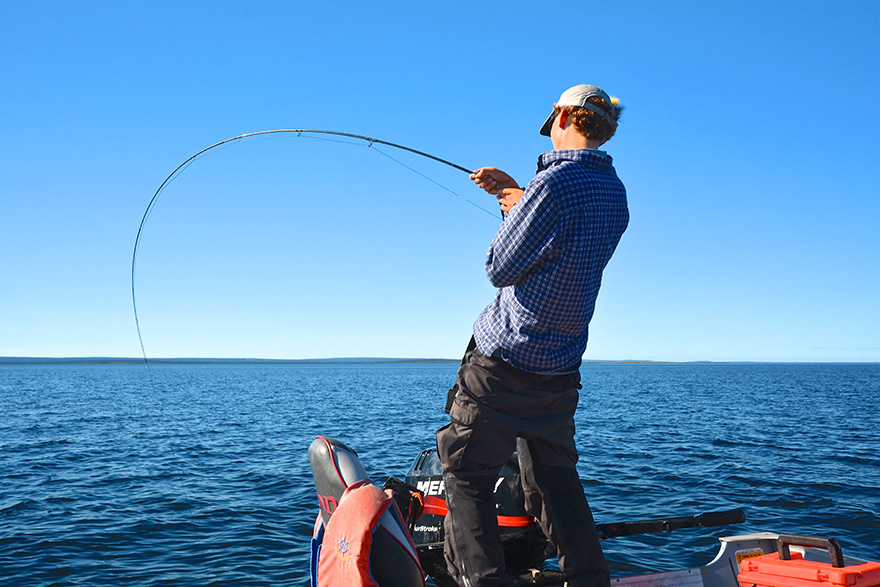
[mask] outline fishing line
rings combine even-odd
[[[277,129],[248,133],[220,141],[199,151],[178,165],[163,181],[150,200],[142,217],[134,244],[131,265],[131,292],[135,323],[142,356],[153,386],[158,385],[149,366],[139,321],[136,297],[136,270],[139,247],[146,222],[163,191],[195,161],[208,153],[249,137],[265,137],[282,133],[295,134],[299,137],[353,145],[367,146],[382,155],[495,218],[500,216],[466,198],[375,146],[378,145],[394,148],[420,156],[448,166],[470,175],[471,170],[446,160],[424,152],[391,142],[355,134],[332,131],[301,129]],[[172,462],[181,478],[183,503],[187,505],[189,522],[194,529],[198,526],[195,508],[185,482],[180,463]],[[166,420],[164,401],[160,401],[160,412],[162,421]],[[200,535],[196,532],[195,539],[198,545],[203,544]],[[213,573],[209,568],[206,578],[213,579]]]
[[[390,155],[381,149],[375,147],[373,143],[367,144],[321,137],[303,136],[302,138],[333,143],[367,147],[405,168],[440,188],[461,199],[471,205],[481,210],[496,219],[503,220],[503,217],[496,213],[483,207],[430,177]],[[462,169],[456,165],[455,168]]]
[[[488,214],[494,218],[502,220],[504,219],[496,213],[485,208],[435,180],[412,167],[393,157],[384,151],[376,147],[371,143],[367,144],[321,137],[303,136],[307,139],[356,146],[364,146],[369,148],[407,169],[426,180]],[[457,166],[455,168],[462,169]]]
[[[144,345],[138,316],[135,287],[136,277],[136,262],[141,238],[145,224],[159,197],[166,187],[175,179],[194,161],[208,152],[230,143],[250,137],[265,136],[286,133],[293,133],[300,137],[357,145],[364,143],[326,138],[332,136],[367,142],[365,146],[383,145],[418,155],[448,166],[470,175],[472,171],[462,166],[428,153],[395,143],[361,135],[335,131],[307,129],[276,129],[247,133],[220,141],[199,151],[180,164],[161,184],[150,200],[141,220],[133,248],[131,271],[131,291],[134,316],[139,342],[145,366],[149,367]],[[498,218],[496,214],[480,206],[379,149],[372,149],[379,153],[492,216]]]
[[[386,153],[378,148],[372,147],[374,151],[379,153],[432,183],[433,183],[442,189],[460,198],[466,202],[497,219],[502,219],[499,215],[462,196],[448,187],[443,185],[402,162]]]

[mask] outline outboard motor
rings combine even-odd
[[[495,488],[495,495],[498,523],[505,555],[508,574],[519,575],[540,567],[546,556],[547,540],[534,518],[526,513],[518,460],[515,453],[503,467]],[[436,450],[425,450],[416,459],[405,478],[407,484],[416,488],[424,494],[424,512],[412,529],[412,537],[418,551],[423,569],[435,580],[439,587],[453,587],[457,585],[448,574],[443,553],[444,531],[444,518],[447,513],[442,467]]]
[[[355,451],[336,440],[318,436],[309,447],[309,457],[318,496],[320,512],[317,518],[312,540],[311,575],[312,587],[328,584],[327,578],[318,577],[330,566],[357,558],[356,545],[361,540],[369,549],[369,562],[358,566],[363,585],[377,585],[381,587],[425,587],[425,580],[414,545],[400,513],[391,496],[373,486]],[[336,544],[324,544],[324,536],[340,536]],[[374,506],[371,514],[361,508],[362,502]],[[357,536],[350,539],[346,532]],[[364,501],[364,491],[369,493]],[[355,505],[347,508],[346,503]]]

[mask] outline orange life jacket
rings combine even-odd
[[[325,529],[318,564],[318,587],[379,587],[370,572],[370,554],[374,531],[378,525],[381,517],[392,503],[392,498],[379,488],[367,481],[360,481],[347,488]]]

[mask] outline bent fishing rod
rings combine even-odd
[[[136,261],[140,242],[145,223],[160,195],[168,184],[196,159],[214,149],[229,143],[251,137],[287,133],[295,133],[298,137],[305,134],[318,135],[329,135],[357,140],[366,142],[366,146],[371,147],[375,144],[387,146],[415,154],[446,165],[470,175],[472,171],[464,167],[425,152],[402,145],[366,136],[349,133],[335,131],[308,129],[276,129],[247,133],[223,140],[207,147],[199,151],[180,164],[161,184],[151,199],[144,213],[137,232],[132,256],[131,279],[132,302],[138,337],[144,361],[148,365],[138,318],[135,290]],[[394,158],[377,149],[376,151],[457,196],[461,196]],[[468,202],[493,216],[495,214],[464,198]]]

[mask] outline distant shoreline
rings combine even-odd
[[[146,361],[147,365],[170,364],[191,364],[267,365],[352,364],[362,365],[377,364],[459,364],[461,359],[429,358],[390,358],[353,357],[347,358],[277,359],[215,358],[150,358]],[[581,366],[600,365],[733,365],[814,364],[871,365],[880,363],[872,361],[693,361],[613,360],[585,360]],[[115,357],[0,357],[0,365],[144,365],[144,358]]]
[[[142,364],[146,363],[151,364],[389,364],[412,363],[424,364],[429,363],[459,363],[459,360],[451,359],[411,358],[353,358],[299,359],[257,359],[235,358],[150,358],[146,361],[142,358],[110,357],[68,357],[64,358],[42,357],[0,357],[0,365],[8,364],[21,365],[33,364],[37,365],[44,364]]]

